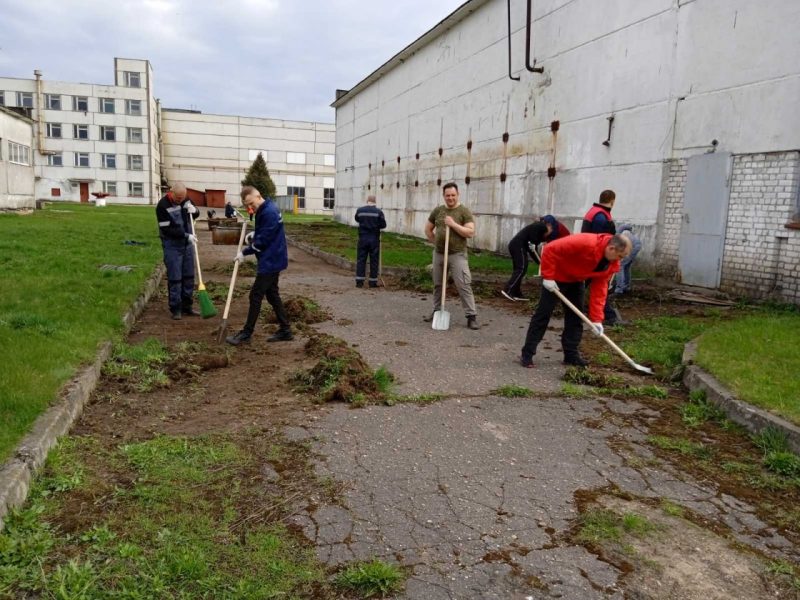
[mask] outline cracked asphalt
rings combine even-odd
[[[516,362],[528,320],[499,310],[479,307],[480,331],[469,331],[456,301],[450,304],[452,326],[448,332],[435,332],[421,318],[431,311],[431,297],[402,291],[355,289],[352,275],[328,267],[324,278],[314,269],[291,270],[280,279],[284,289],[313,297],[334,314],[333,320],[316,327],[351,343],[373,367],[384,365],[399,378],[398,394],[444,393],[447,399],[428,405],[405,404],[354,409],[330,404],[310,418],[305,426],[286,432],[293,439],[309,439],[319,457],[317,473],[343,483],[340,504],[310,506],[293,520],[316,545],[319,558],[330,566],[377,557],[407,567],[409,577],[400,599],[432,599],[627,598],[624,571],[568,539],[578,514],[576,492],[614,487],[639,498],[665,498],[710,520],[727,525],[735,541],[773,558],[798,562],[798,549],[778,532],[758,519],[752,506],[716,491],[712,482],[701,482],[654,456],[646,442],[646,421],[657,414],[636,402],[597,398],[567,398],[557,395],[563,370],[556,331],[548,331],[536,370],[522,369]],[[507,384],[523,385],[541,393],[537,398],[510,399],[493,395],[492,390]],[[316,260],[293,249],[293,260],[307,264]],[[625,418],[635,412],[644,419]],[[692,597],[669,595],[640,597]]]

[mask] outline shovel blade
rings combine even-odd
[[[434,311],[432,322],[432,330],[448,330],[450,322],[450,313],[444,310]]]
[[[646,374],[653,375],[655,374],[653,370],[652,369],[636,363],[631,364],[636,370]]]

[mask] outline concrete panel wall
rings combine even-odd
[[[32,164],[28,165],[17,164],[10,161],[9,150],[9,141],[32,148],[33,140],[32,125],[27,119],[23,119],[0,109],[0,210],[7,209],[33,208],[35,204],[34,191],[34,172]]]

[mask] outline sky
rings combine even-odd
[[[154,94],[166,108],[192,108],[207,113],[312,121],[333,122],[335,117],[331,104],[337,88],[349,89],[456,9],[463,0],[0,0],[0,77],[33,78],[33,69],[40,69],[45,80],[103,84],[113,84],[113,57],[148,59],[154,71]]]

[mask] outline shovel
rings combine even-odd
[[[219,344],[224,340],[227,327],[227,321],[228,317],[240,261],[236,260],[234,264],[231,281],[223,314],[222,322],[220,326],[217,340]],[[237,253],[241,251],[246,234],[247,226],[247,221],[243,219],[242,226],[242,230],[240,236]]]
[[[618,354],[633,368],[638,371],[646,374],[653,375],[654,371],[650,368],[638,364],[634,361],[620,348],[609,338],[604,333],[599,336]],[[594,330],[594,326],[590,320],[557,289],[553,291],[561,301]]]
[[[449,231],[449,227],[445,226],[446,230],[445,236],[444,255],[442,282],[441,303],[440,310],[435,311],[432,320],[432,330],[448,330],[450,322],[450,314],[445,309],[444,311],[448,268]]]

